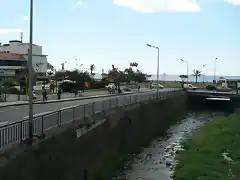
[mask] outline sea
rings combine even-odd
[[[162,74],[159,76],[159,80],[162,81],[182,81],[182,79],[178,76],[180,75],[172,75]],[[198,82],[213,82],[214,78],[214,76],[212,75],[200,75],[202,76],[198,77]],[[240,76],[220,76],[216,75],[216,80],[220,79],[218,78],[235,79],[240,79]],[[196,81],[196,77],[194,76],[189,76],[189,82],[194,82]],[[151,75],[151,77],[147,79],[150,80],[157,80],[157,76],[155,75]],[[102,75],[101,74],[97,74],[93,77],[96,79],[101,79],[102,77]]]

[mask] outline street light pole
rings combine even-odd
[[[216,83],[216,64],[217,58],[215,58],[214,63],[214,83]]]
[[[159,99],[159,66],[160,56],[160,52],[159,47],[150,45],[151,44],[146,44],[147,46],[153,48],[157,49],[157,54],[158,52],[157,57],[157,99]]]
[[[189,67],[188,61],[181,59],[180,58],[181,61],[186,63],[187,65],[187,85],[189,81],[188,79]]]
[[[205,81],[205,67],[207,66],[203,65],[203,72],[204,70],[203,75],[203,84]]]
[[[33,35],[33,0],[30,0],[30,26],[29,45],[28,59],[29,77],[29,92],[28,90],[29,98],[29,137],[30,143],[32,143],[33,135],[33,97],[32,93],[33,89],[33,76],[32,59],[32,53]]]

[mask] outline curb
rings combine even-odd
[[[84,97],[72,98],[57,100],[50,100],[44,103],[41,101],[33,103],[34,104],[47,104],[59,102],[64,102],[71,101],[80,100],[91,99],[98,98],[107,97],[118,96],[122,96],[132,94],[142,93],[151,92],[150,89],[149,91],[137,92],[131,92],[124,94],[126,93],[120,94],[112,94],[100,95],[90,96]],[[25,101],[27,102],[23,102],[14,104],[2,105],[0,105],[0,108],[8,107],[13,106],[15,106],[28,105],[28,101]]]

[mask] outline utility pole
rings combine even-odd
[[[160,56],[160,52],[159,47],[148,44],[146,44],[147,46],[153,48],[157,49],[157,99],[159,99],[159,66]]]
[[[29,78],[29,89],[28,93],[29,97],[29,138],[30,144],[32,144],[33,136],[33,94],[32,96],[33,88],[33,75],[32,58],[32,53],[33,35],[33,0],[30,0],[30,29],[29,42],[30,40],[28,55],[28,61],[29,75],[28,80]]]

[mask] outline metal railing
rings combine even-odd
[[[62,109],[48,113],[39,115],[34,117],[33,124],[33,131],[35,136],[39,136],[44,135],[45,131],[55,127],[60,127],[65,124],[72,123],[86,119],[86,117],[90,117],[95,114],[99,112],[105,111],[113,108],[125,106],[141,102],[148,100],[152,100],[157,98],[156,92],[149,92],[147,93],[142,93],[131,95],[124,95],[119,97],[107,99],[108,100],[98,101],[83,105],[78,105]],[[0,150],[12,144],[20,143],[29,138],[28,132],[29,128],[28,119],[23,120],[19,121],[4,125],[5,126],[0,126]],[[163,98],[165,96],[173,93],[182,91],[182,89],[170,89],[167,91],[159,92],[159,96]]]

